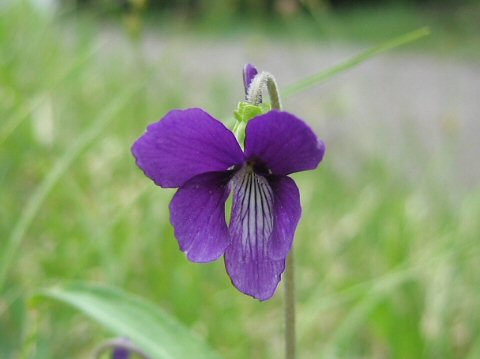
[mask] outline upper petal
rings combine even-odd
[[[260,300],[267,300],[273,295],[278,284],[285,267],[285,259],[272,259],[268,252],[270,239],[274,230],[274,193],[266,178],[253,172],[248,166],[244,166],[234,177],[231,182],[234,195],[232,213],[229,229],[231,242],[225,253],[225,262],[227,271],[235,287],[244,293]]]
[[[273,110],[263,115],[258,116],[250,121],[246,128],[245,152],[247,159],[255,159],[260,161],[271,170],[274,175],[287,175],[292,173],[316,168],[323,157],[325,150],[325,144],[318,138],[307,124],[295,116],[287,112]]]
[[[179,243],[181,250],[185,252],[190,260],[196,262],[207,262],[215,260],[223,254],[230,241],[225,218],[225,203],[229,193],[228,184],[231,174],[223,172],[215,172],[197,175],[188,181],[177,191],[170,204],[170,219],[175,231],[175,235]]]
[[[250,64],[246,64],[244,67],[243,72],[243,77],[245,92],[246,96],[248,94],[248,90],[249,86],[253,79],[258,73],[258,71],[254,65]]]
[[[163,187],[179,187],[192,177],[202,173],[225,170],[232,166],[243,162],[244,156],[239,144],[231,131],[226,128],[223,124],[202,110],[197,108],[171,111],[161,120],[148,126],[146,133],[136,141],[132,147],[132,152],[136,159],[138,166],[157,184]]]

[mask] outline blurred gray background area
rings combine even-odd
[[[470,59],[456,59],[412,50],[407,48],[396,54],[384,54],[306,92],[284,100],[285,109],[301,115],[318,130],[328,143],[329,159],[343,172],[351,174],[363,157],[377,156],[388,160],[409,181],[415,183],[433,180],[441,187],[448,187],[455,196],[478,185],[480,180],[480,167],[477,160],[480,150],[480,100],[480,67]],[[292,38],[283,40],[276,38],[270,40],[252,35],[247,38],[219,39],[197,39],[185,35],[173,36],[146,30],[138,44],[146,62],[152,65],[160,63],[171,71],[172,76],[179,76],[176,80],[183,83],[193,104],[200,107],[207,102],[210,94],[204,90],[211,85],[225,88],[222,99],[224,104],[234,105],[243,95],[239,80],[243,64],[250,62],[276,76],[281,89],[301,79],[338,64],[365,50],[365,46],[330,42],[318,44],[306,43]],[[109,58],[109,51],[128,52],[129,41],[117,32],[108,28],[97,38],[104,57]],[[227,83],[237,83],[237,88],[229,89]],[[230,114],[226,112],[216,114],[224,117]]]

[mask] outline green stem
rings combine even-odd
[[[287,264],[285,274],[285,359],[296,359],[296,342],[295,319],[295,292],[294,269],[294,254],[292,249],[289,255],[287,260]]]
[[[279,94],[278,89],[275,78],[270,73],[266,72],[262,72],[255,77],[249,87],[247,98],[247,102],[254,105],[259,105],[262,101],[262,90],[266,87],[268,91],[270,98],[271,105],[272,109],[281,109],[281,103]]]
[[[281,103],[277,84],[274,77],[270,75],[267,80],[267,87],[269,94],[271,102],[271,105],[272,109],[276,109],[281,110]]]

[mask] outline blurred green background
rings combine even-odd
[[[317,171],[295,175],[302,193],[303,215],[296,236],[299,358],[480,358],[480,187],[480,140],[480,1],[324,1],[320,0],[222,1],[1,1],[0,8],[0,358],[89,358],[98,344],[111,335],[84,316],[60,304],[46,301],[34,306],[28,299],[40,289],[71,280],[88,280],[114,285],[152,300],[187,325],[226,358],[278,358],[283,356],[283,284],[271,301],[260,303],[234,290],[221,262],[201,265],[188,262],[178,248],[169,220],[168,203],[174,191],[157,188],[135,167],[129,147],[148,125],[173,108],[202,107],[218,119],[227,120],[243,95],[241,69],[247,61],[276,75],[280,89],[352,56],[371,45],[426,25],[433,30],[429,38],[382,56],[299,95],[285,99],[284,108],[305,119],[328,145],[325,160]]]

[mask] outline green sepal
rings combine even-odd
[[[246,102],[239,102],[237,108],[234,112],[234,115],[237,121],[246,123],[255,117],[263,114],[269,112],[271,108],[270,104],[266,103],[262,103],[258,105],[254,105]]]
[[[271,105],[267,103],[262,103],[258,105],[253,105],[249,103],[245,102],[239,102],[237,108],[234,112],[234,116],[237,121],[233,127],[233,131],[238,141],[242,144],[245,138],[245,129],[248,122],[252,119],[258,116],[266,113],[271,110]]]

